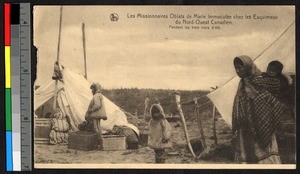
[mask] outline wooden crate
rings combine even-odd
[[[74,149],[83,150],[87,151],[94,150],[98,149],[98,136],[96,133],[81,131],[77,131],[75,132],[69,133],[68,146],[69,149]]]
[[[50,138],[49,139],[49,134],[51,130],[51,119],[49,118],[34,118],[34,143],[37,144],[49,144]]]
[[[34,138],[34,143],[37,144],[50,144],[50,142],[49,138]]]
[[[108,135],[104,135],[102,136],[103,140],[103,150],[106,151],[115,151],[126,150],[126,137],[124,136]]]

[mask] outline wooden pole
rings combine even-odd
[[[59,62],[60,48],[61,35],[61,31],[62,19],[62,12],[63,8],[61,5],[60,9],[60,13],[59,28],[58,42],[57,51],[57,62]]]
[[[214,104],[213,107],[213,114],[212,112],[213,118],[213,134],[215,145],[218,145],[217,139],[216,128],[216,108]],[[214,90],[218,89],[218,86],[214,87],[211,87],[212,90]]]
[[[216,131],[216,108],[214,104],[213,109],[213,133],[215,145],[218,145]]]
[[[149,98],[146,98],[145,101],[144,117],[144,128],[143,126],[144,130],[145,132],[146,120],[146,119],[148,112],[150,100]]]
[[[191,145],[189,136],[187,130],[187,128],[185,120],[181,106],[180,101],[180,97],[177,93],[175,96],[175,97],[177,108],[179,112],[179,116],[180,115],[183,126],[184,132],[186,138],[187,144],[189,149],[192,154],[192,155],[195,159],[196,156]]]
[[[83,46],[84,59],[84,63],[85,75],[84,76],[86,80],[87,78],[87,72],[86,57],[86,43],[85,39],[86,41],[85,36],[85,25],[86,24],[82,23],[82,32]]]
[[[63,8],[61,5],[60,9],[60,13],[59,28],[58,40],[57,53],[57,63],[59,64],[60,47],[61,33],[62,18],[62,14]],[[56,80],[55,83],[55,91],[54,100],[53,109],[57,108],[56,107],[57,99],[57,94],[58,90],[57,88],[58,80]]]
[[[199,110],[197,99],[194,99],[195,105],[195,114],[197,119],[198,127],[201,137],[201,140],[203,144],[203,147],[206,148],[206,144],[205,140],[204,133],[201,120]]]

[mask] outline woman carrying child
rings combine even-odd
[[[260,71],[256,67],[251,58],[247,56],[237,56],[233,62],[237,75],[241,78],[237,92],[234,100],[232,124],[233,133],[236,138],[235,145],[236,150],[235,153],[235,161],[238,163],[247,163],[270,164],[280,164],[281,162],[278,151],[278,147],[275,134],[279,125],[283,111],[283,105],[272,95],[271,91],[278,91],[280,88],[280,84],[279,80],[272,78],[267,78],[262,76]]]

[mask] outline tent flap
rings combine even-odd
[[[59,91],[57,97],[58,104],[61,109],[64,113],[70,117],[71,126],[75,131],[79,124],[85,120],[85,114],[91,99],[92,99],[92,94],[90,90],[90,83],[82,76],[71,71],[66,68],[64,68],[62,72],[63,74],[63,83],[58,81],[58,87]],[[135,126],[128,123],[126,116],[116,105],[104,96],[103,102],[105,106],[107,114],[107,120],[101,122],[101,126],[103,130],[107,130],[112,129],[114,125],[122,125],[130,127],[138,134],[140,134],[138,130]],[[35,111],[41,106],[48,101],[54,96],[55,92],[55,83],[52,79],[44,85],[37,89],[34,94],[34,109]]]

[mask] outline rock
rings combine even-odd
[[[170,155],[175,156],[179,155],[179,152],[177,151],[172,151],[174,152],[169,152],[166,154]]]

